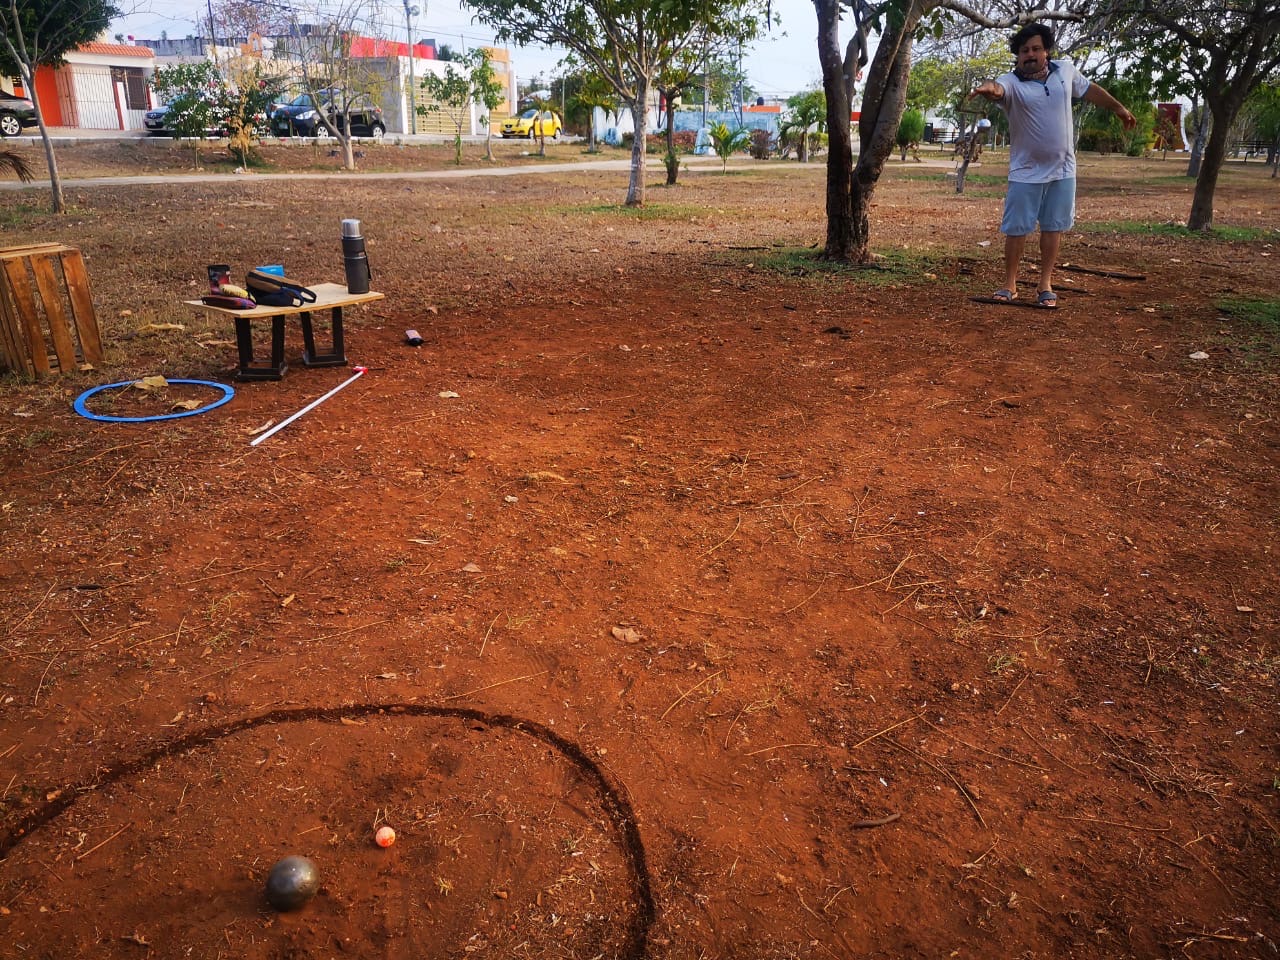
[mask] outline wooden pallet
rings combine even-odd
[[[43,376],[75,370],[79,364],[100,365],[103,361],[102,346],[83,257],[77,248],[56,243],[0,248],[0,366],[27,376]]]

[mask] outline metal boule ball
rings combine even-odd
[[[318,892],[320,884],[318,868],[312,860],[304,856],[292,855],[279,860],[272,868],[266,882],[266,897],[271,906],[280,911],[298,910]]]

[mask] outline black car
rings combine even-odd
[[[344,111],[335,104],[335,97],[328,96],[329,91],[320,91],[320,108],[309,92],[300,94],[291,101],[278,107],[271,116],[271,132],[280,137],[300,136],[305,137],[328,136],[331,132],[321,120],[321,111],[339,132],[343,131],[349,119],[352,136],[380,138],[385,134],[386,129],[381,108],[366,97],[358,96],[352,99],[349,110]]]
[[[0,136],[9,137],[20,135],[24,127],[36,126],[37,122],[34,105],[31,100],[14,96],[0,91]]]

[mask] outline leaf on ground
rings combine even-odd
[[[630,627],[618,626],[611,627],[611,633],[614,638],[620,641],[630,644],[634,644],[642,642],[644,638],[639,632]]]
[[[176,410],[194,410],[204,405],[201,401],[195,400],[187,400],[185,401],[178,401],[173,404],[171,409]]]
[[[141,331],[156,332],[162,332],[186,329],[185,325],[174,323],[148,323],[140,328]]]
[[[247,432],[250,437],[264,432],[269,429],[275,424],[275,420],[270,420],[262,425]]]
[[[548,482],[569,483],[566,478],[556,473],[549,471],[535,471],[524,475],[523,480],[530,483]]]
[[[462,572],[473,573],[481,573],[482,571],[479,566],[472,562],[467,564],[460,568]]]
[[[143,391],[153,391],[163,389],[168,386],[168,382],[165,377],[158,375],[143,378],[133,382],[132,386]]]
[[[458,398],[461,396],[457,393],[449,390],[439,392],[439,397],[447,399],[454,398]]]

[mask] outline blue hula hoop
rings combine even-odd
[[[123,417],[104,415],[93,413],[87,409],[86,402],[96,394],[111,389],[132,386],[136,381],[126,381],[99,386],[86,391],[75,400],[73,407],[76,413],[89,420],[106,422],[133,423],[151,422],[177,419],[205,413],[226,403],[234,396],[234,390],[231,386],[217,382],[188,379],[169,379],[169,383],[205,386],[218,389],[224,393],[221,397],[202,407],[192,410],[140,417]]]

